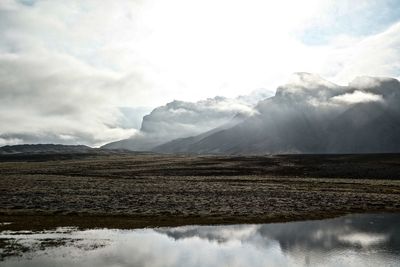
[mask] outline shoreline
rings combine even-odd
[[[60,227],[75,227],[81,230],[90,229],[137,229],[167,227],[172,227],[200,225],[225,225],[248,224],[260,224],[285,223],[332,219],[350,215],[375,214],[393,214],[400,213],[400,209],[395,210],[359,210],[343,212],[323,212],[316,214],[297,214],[288,215],[276,214],[272,216],[261,216],[257,218],[249,218],[244,216],[230,217],[204,217],[200,216],[186,217],[165,217],[143,216],[123,216],[119,215],[115,216],[105,215],[25,215],[8,215],[0,214],[0,232],[9,230],[13,231],[30,230],[38,231],[54,229]]]

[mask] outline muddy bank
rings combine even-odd
[[[48,156],[41,158],[39,154],[32,160],[12,158],[0,161],[0,221],[12,221],[16,223],[1,226],[1,229],[32,227],[74,225],[85,227],[104,227],[133,228],[138,227],[192,224],[255,223],[325,218],[348,213],[373,212],[393,212],[400,211],[400,155],[391,154],[381,155],[296,155],[256,157],[197,157],[179,156],[115,154],[111,155],[89,155],[76,158],[55,157],[51,161]]]

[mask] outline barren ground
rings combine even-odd
[[[121,153],[116,154],[0,156],[0,222],[15,222],[8,225],[0,225],[0,229],[15,229],[75,225],[83,227],[136,227],[193,224],[235,223],[251,223],[326,218],[348,213],[400,211],[400,154],[370,155],[298,155],[231,157],[206,156],[200,157]]]

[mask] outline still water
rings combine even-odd
[[[59,228],[52,231],[35,232],[23,231],[18,232],[6,231],[0,232],[1,256],[0,266],[97,266],[137,266],[143,267],[178,266],[295,266],[400,266],[400,214],[368,214],[366,215],[353,215],[327,220],[272,224],[216,226],[190,226],[171,228],[154,228],[130,230],[108,229],[95,229],[82,231],[72,228]]]

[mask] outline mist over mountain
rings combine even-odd
[[[203,154],[254,154],[277,153],[367,153],[400,152],[400,84],[398,80],[390,78],[366,77],[359,77],[355,79],[347,86],[340,86],[325,80],[316,75],[305,73],[296,73],[288,83],[278,88],[275,96],[261,101],[254,108],[256,112],[236,125],[228,128],[213,131],[209,134],[173,141],[154,148],[157,152],[175,153],[179,152]]]
[[[163,106],[158,107],[151,111],[149,115],[144,115],[140,131],[128,139],[126,139],[104,145],[103,148],[112,149],[126,149],[138,151],[143,151],[150,150],[159,145],[177,138],[187,137],[200,134],[215,129],[229,128],[241,121],[245,118],[251,116],[255,112],[253,108],[255,103],[266,97],[273,95],[273,92],[263,89],[259,89],[254,91],[247,95],[240,96],[236,98],[228,98],[219,96],[195,102],[188,102],[175,100]]]

